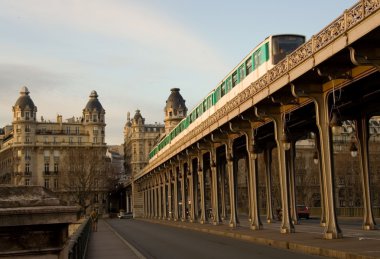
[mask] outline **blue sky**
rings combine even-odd
[[[165,102],[173,87],[179,87],[190,111],[248,52],[270,34],[283,33],[294,33],[306,35],[309,39],[358,1],[326,0],[312,1],[290,0],[285,1],[271,0],[262,1],[250,0],[221,1],[141,0],[0,0],[0,127],[10,124],[12,120],[12,107],[17,99],[22,86],[28,86],[31,97],[38,108],[37,116],[55,122],[57,114],[63,115],[64,119],[81,116],[92,90],[96,90],[106,113],[106,143],[120,145],[123,141],[123,128],[129,111],[133,117],[136,109],[140,109],[146,123],[163,122]]]

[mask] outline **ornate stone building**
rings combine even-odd
[[[124,129],[124,148],[125,170],[126,173],[132,180],[134,175],[146,166],[149,161],[149,153],[157,143],[181,121],[187,114],[187,109],[185,103],[185,101],[179,92],[180,88],[172,88],[164,109],[165,119],[164,118],[165,125],[159,123],[151,124],[145,124],[145,118],[142,117],[140,110],[136,110],[134,117],[131,119],[128,111],[127,120]],[[129,200],[132,190],[128,190],[126,200]]]
[[[69,195],[68,181],[77,183],[76,179],[71,179],[70,173],[81,171],[100,171],[86,164],[96,164],[98,164],[90,160],[100,161],[104,160],[106,152],[105,133],[105,111],[99,101],[96,90],[91,92],[90,98],[82,112],[82,117],[68,119],[64,123],[61,115],[57,115],[57,120],[53,122],[44,120],[42,116],[40,120],[37,119],[37,107],[31,98],[27,87],[22,87],[20,95],[12,109],[13,113],[12,126],[5,126],[0,133],[0,183],[15,185],[36,185],[43,186],[54,191],[63,196],[66,201],[76,203]],[[104,185],[98,176],[94,176],[92,187],[86,191],[95,191],[94,197],[86,198],[98,203],[103,200],[101,190]],[[78,160],[79,153],[87,163]],[[83,168],[73,167],[81,162]]]

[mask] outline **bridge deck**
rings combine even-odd
[[[319,219],[313,219],[304,221],[297,225],[297,232],[293,234],[279,234],[280,221],[269,224],[263,221],[264,226],[264,230],[254,231],[250,230],[248,219],[242,219],[240,227],[233,229],[225,225],[214,226],[210,224],[202,224],[177,221],[178,222],[147,219],[139,219],[149,222],[198,231],[235,238],[271,246],[278,248],[287,249],[308,254],[319,255],[338,258],[359,258],[364,259],[380,258],[380,230],[366,231],[360,229],[360,218],[343,218],[342,228],[345,234],[344,239],[331,240],[328,242],[321,238],[321,232],[323,232],[323,228],[319,226]],[[128,246],[126,241],[115,232],[117,232],[104,219],[99,222],[98,232],[92,233],[90,240],[87,257],[88,259],[97,258],[140,258],[145,258],[138,252],[139,256]]]

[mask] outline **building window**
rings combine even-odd
[[[66,134],[69,135],[70,133],[70,127],[66,127]]]
[[[45,174],[49,174],[49,163],[45,163],[44,166],[44,170]]]
[[[58,189],[58,179],[54,179],[54,189]]]
[[[48,144],[48,137],[46,135],[44,138],[44,143],[47,144]]]
[[[80,145],[81,141],[81,137],[78,137],[78,142]]]
[[[60,154],[59,150],[54,150],[53,155],[54,153],[54,159],[59,159]]]
[[[54,163],[54,173],[57,174],[58,172],[58,163]]]
[[[25,181],[25,186],[29,186],[30,184],[30,179],[26,178]]]
[[[85,117],[85,121],[88,122],[89,122],[89,115],[86,115]]]
[[[25,152],[25,158],[26,160],[30,160],[31,158],[31,154],[30,149],[26,149]]]
[[[72,144],[73,144],[73,138],[71,136],[69,139],[69,143]]]
[[[30,132],[30,125],[25,125],[25,132]]]
[[[94,137],[93,139],[93,143],[97,143],[97,137]]]
[[[29,136],[26,136],[25,138],[25,142],[28,143],[30,143],[30,140]]]
[[[75,131],[76,135],[79,135],[80,131],[79,132],[79,127],[75,127]]]
[[[95,113],[93,116],[93,122],[97,122],[97,115]]]
[[[50,188],[50,182],[48,178],[47,177],[44,181],[44,187],[46,188]]]
[[[93,129],[93,133],[94,135],[98,135],[98,127],[94,127]]]
[[[25,165],[25,175],[30,175],[30,165],[31,164],[27,163]]]
[[[29,120],[30,116],[30,113],[29,112],[25,112],[25,119],[28,120]]]
[[[44,150],[44,159],[45,161],[49,161],[50,159],[50,154],[49,150]]]
[[[97,203],[98,203],[99,199],[99,198],[98,194],[94,194],[94,202]]]

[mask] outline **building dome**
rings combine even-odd
[[[136,110],[136,112],[133,119],[134,124],[144,124],[145,119],[142,116],[140,112],[140,110]]]
[[[181,90],[178,88],[171,88],[171,93],[166,102],[166,105],[164,110],[165,114],[165,120],[164,118],[165,126],[165,133],[168,134],[182,119],[186,117],[187,113],[187,109],[185,103],[185,101],[179,92]]]
[[[171,93],[166,102],[165,111],[171,110],[175,111],[180,110],[186,110],[187,112],[187,109],[185,105],[185,101],[179,92],[181,90],[178,88],[172,88],[171,91]]]
[[[93,90],[89,96],[90,98],[85,108],[85,110],[92,111],[96,110],[96,111],[100,113],[105,111],[104,110],[102,106],[97,97],[99,97],[98,96],[97,92]]]
[[[17,100],[14,106],[17,107],[18,107],[23,110],[28,107],[30,110],[34,110],[35,108],[34,102],[32,100],[29,95],[30,92],[26,86],[25,86],[21,88],[20,92],[20,96]]]

